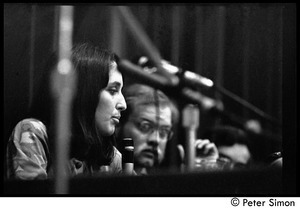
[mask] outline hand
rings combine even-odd
[[[197,139],[195,142],[196,154],[196,158],[199,160],[217,160],[219,157],[219,153],[217,148],[215,144],[211,142],[207,139]]]
[[[199,139],[195,141],[196,154],[196,158],[200,160],[217,160],[219,157],[219,153],[217,148],[215,144],[211,142],[207,139],[201,140],[203,139]],[[181,160],[184,162],[185,154],[185,152],[183,146],[179,144],[177,146]]]

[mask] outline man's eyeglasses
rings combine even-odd
[[[133,121],[133,122],[138,129],[143,133],[146,134],[150,134],[154,132],[154,130],[157,130],[161,139],[165,140],[169,140],[172,137],[173,133],[171,129],[172,128],[166,127],[156,127],[158,126],[148,121]]]

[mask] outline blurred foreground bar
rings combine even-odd
[[[69,195],[102,196],[136,196],[140,195],[147,196],[165,196],[182,195],[186,196],[225,195],[263,195],[274,196],[283,194],[281,169],[265,169],[263,170],[243,170],[212,172],[208,172],[181,174],[167,174],[143,176],[112,176],[92,177],[88,178],[78,177],[70,179]],[[53,180],[20,181],[16,180],[4,181],[4,192],[5,196],[24,195],[46,195],[55,196]]]

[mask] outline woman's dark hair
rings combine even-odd
[[[72,63],[77,75],[77,82],[72,109],[72,125],[71,148],[71,157],[75,157],[81,160],[85,160],[88,165],[98,165],[98,166],[110,164],[114,153],[113,146],[115,142],[114,135],[109,137],[104,137],[99,134],[95,121],[95,113],[99,98],[99,93],[108,85],[110,65],[114,62],[117,62],[118,57],[108,50],[104,49],[99,46],[88,43],[77,43],[72,50]],[[55,152],[53,139],[55,136],[55,98],[52,91],[53,83],[51,83],[51,75],[57,64],[58,59],[57,52],[54,51],[46,63],[46,68],[41,71],[43,74],[40,82],[39,87],[34,96],[33,102],[28,113],[28,117],[33,117],[43,122],[47,128],[50,151],[51,155]]]
[[[72,57],[73,66],[77,75],[77,87],[74,100],[73,113],[73,127],[72,131],[73,137],[72,137],[74,148],[71,154],[86,161],[90,165],[108,165],[112,160],[114,152],[113,148],[114,142],[115,144],[114,136],[104,137],[99,134],[95,121],[95,113],[99,98],[99,94],[108,84],[110,67],[117,59],[116,55],[109,51],[87,43],[75,45],[73,50]]]

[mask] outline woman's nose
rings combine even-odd
[[[116,106],[116,108],[120,111],[122,111],[126,110],[127,106],[125,99],[122,93],[120,96],[120,98]]]

